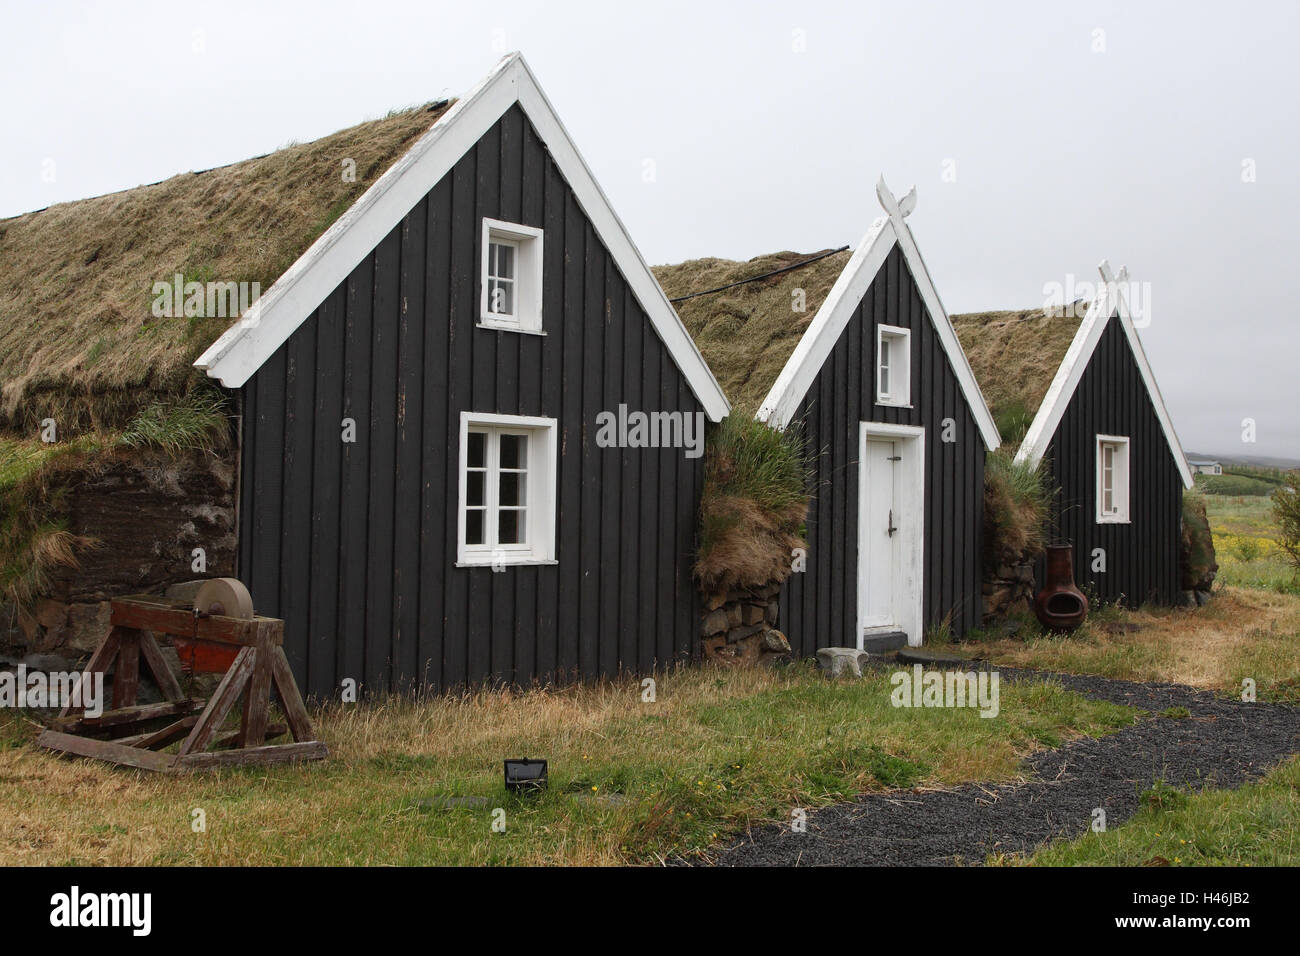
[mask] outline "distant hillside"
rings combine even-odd
[[[1188,450],[1186,454],[1188,458],[1197,459],[1207,459],[1219,461],[1222,465],[1240,465],[1257,468],[1292,470],[1300,469],[1300,459],[1296,459],[1262,456],[1250,456],[1237,454],[1227,455],[1208,453],[1202,453]]]

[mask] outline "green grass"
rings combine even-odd
[[[1135,711],[1080,697],[1052,684],[1002,685],[999,717],[982,720],[974,710],[894,708],[888,674],[832,683],[802,663],[783,670],[691,668],[658,676],[657,702],[642,704],[636,680],[520,694],[502,690],[417,703],[396,701],[327,710],[319,722],[332,759],[317,765],[231,771],[177,778],[152,776],[84,761],[61,760],[25,746],[0,750],[0,813],[11,824],[0,832],[0,854],[16,863],[233,864],[581,864],[648,863],[707,851],[751,825],[789,820],[792,809],[822,806],[869,790],[1017,778],[1023,754],[1082,734],[1101,735],[1133,722]],[[502,757],[543,757],[549,760],[550,787],[538,796],[511,797],[500,782]],[[439,807],[440,795],[481,796],[482,806]],[[188,825],[193,807],[206,810],[209,832],[196,836]],[[505,810],[506,832],[492,832],[493,810]]]
[[[780,431],[747,416],[732,415],[724,419],[708,436],[708,450],[711,467],[709,477],[717,486],[717,493],[746,498],[766,512],[780,512],[792,506],[806,506],[808,498],[806,483],[809,472],[801,433],[796,425]]]
[[[1219,571],[1215,582],[1225,585],[1270,590],[1280,593],[1300,594],[1300,577],[1277,542],[1278,530],[1271,498],[1259,496],[1228,496],[1207,494],[1204,499],[1213,533]]]
[[[732,414],[710,430],[707,436],[704,483],[699,506],[700,522],[695,576],[705,594],[724,593],[738,586],[759,587],[784,580],[791,572],[792,550],[805,546],[804,534],[809,497],[810,470],[800,429],[796,423],[781,431],[745,415]]]
[[[1014,461],[1011,446],[1005,445],[986,458],[984,501],[985,507],[984,530],[984,559],[993,564],[1021,560],[1041,553],[1049,535],[1050,504],[1053,495],[1044,466]]]
[[[1209,790],[1189,794],[1160,784],[1143,794],[1142,807],[1132,819],[1104,833],[1090,833],[1071,841],[1054,844],[1035,853],[1027,862],[1039,866],[1137,866],[1159,864],[1182,866],[1300,866],[1300,762],[1293,758],[1257,781],[1232,790]]]
[[[1223,475],[1196,475],[1195,480],[1196,490],[1208,495],[1239,496],[1269,496],[1276,486],[1274,483],[1252,476],[1241,474],[1231,474],[1225,471]]]
[[[171,402],[150,404],[134,417],[120,437],[121,444],[132,447],[156,447],[172,453],[190,450],[210,451],[225,444],[228,438],[228,421],[224,412],[224,401],[219,395],[204,392],[193,393]]]
[[[1016,396],[991,409],[994,420],[1003,444],[1014,448],[1019,446],[1032,423],[1035,414],[1027,406],[1023,398]]]

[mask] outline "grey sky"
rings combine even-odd
[[[879,212],[872,186],[882,171],[898,195],[915,182],[920,203],[910,222],[950,312],[1037,306],[1047,282],[1093,281],[1103,256],[1150,285],[1151,324],[1143,340],[1185,448],[1214,453],[1300,456],[1300,335],[1294,315],[1300,213],[1299,6],[1295,3],[888,3],[405,3],[5,3],[0,112],[0,217],[208,168],[311,139],[399,107],[465,91],[507,50],[521,49],[646,258],[654,264],[713,254],[738,259],[787,248],[802,251],[856,242]],[[1258,421],[1257,444],[1241,443],[1241,420]],[[1253,160],[1257,181],[1243,183],[1243,162]],[[646,159],[654,162],[654,182],[643,181]],[[54,182],[41,177],[53,159]]]

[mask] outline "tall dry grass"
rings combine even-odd
[[[118,429],[150,402],[172,400],[188,391],[197,378],[191,362],[234,321],[229,318],[154,318],[152,285],[180,273],[185,281],[257,282],[264,293],[293,261],[441,115],[446,106],[398,112],[306,144],[288,146],[267,155],[207,171],[184,173],[162,182],[0,220],[0,259],[6,270],[0,281],[0,429],[32,433],[41,419],[54,417],[66,434],[97,429]],[[355,181],[348,182],[341,173],[343,159],[355,161]]]

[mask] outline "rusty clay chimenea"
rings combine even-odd
[[[1078,627],[1087,616],[1089,605],[1086,597],[1076,586],[1073,579],[1072,544],[1055,544],[1047,546],[1046,580],[1044,588],[1037,594],[1034,603],[1035,614],[1043,626],[1053,631],[1069,631]]]

